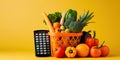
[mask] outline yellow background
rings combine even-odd
[[[34,44],[33,31],[35,30],[44,29],[48,29],[48,27],[42,22],[44,18],[43,17],[41,13],[44,12],[48,13],[46,14],[57,12],[55,11],[65,12],[70,8],[78,11],[78,15],[80,15],[85,9],[85,11],[89,10],[94,12],[95,17],[90,21],[93,21],[97,23],[92,23],[87,26],[86,26],[84,30],[96,30],[97,34],[97,37],[100,41],[100,43],[105,40],[106,42],[105,44],[109,46],[110,48],[110,56],[116,57],[114,56],[119,56],[120,50],[119,45],[120,47],[120,41],[119,37],[120,31],[119,25],[120,27],[120,9],[119,4],[120,6],[120,0],[0,0],[0,53],[4,53],[0,55],[1,58],[1,56],[5,57],[4,54],[5,56],[4,52],[12,52],[11,54],[15,52],[28,52],[28,51],[32,53],[33,55],[31,56],[35,58],[34,53]],[[22,57],[22,54],[21,55]]]

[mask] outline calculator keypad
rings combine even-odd
[[[34,33],[35,37],[35,44],[36,54],[41,56],[42,55],[51,55],[50,48],[50,36],[46,33],[48,32],[34,32],[35,34]]]

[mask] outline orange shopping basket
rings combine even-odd
[[[50,39],[51,49],[51,53],[53,57],[54,55],[54,53],[56,49],[56,47],[60,46],[65,48],[69,46],[74,46],[74,47],[78,45],[80,43],[81,35],[82,37],[82,32],[78,33],[49,33],[50,35]]]

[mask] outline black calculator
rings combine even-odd
[[[34,32],[34,36],[35,48],[35,52],[36,56],[41,57],[47,56],[51,56],[51,52],[50,43],[50,36],[48,34],[49,31],[47,30],[35,30]]]

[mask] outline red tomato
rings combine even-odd
[[[90,56],[93,57],[100,57],[101,55],[101,49],[96,46],[93,46],[90,51]]]
[[[94,38],[88,37],[85,42],[90,48],[94,45]]]
[[[108,46],[101,46],[100,48],[101,50],[101,54],[102,52],[101,56],[105,57],[109,55],[110,50]]]
[[[55,50],[54,56],[58,58],[61,58],[65,56],[65,49],[62,47],[56,47],[56,52]]]
[[[90,37],[86,39],[85,43],[91,48],[93,46],[98,46],[99,40],[91,37]]]
[[[94,46],[98,46],[99,42],[99,40],[98,39],[94,39]]]
[[[93,30],[94,34],[93,37],[88,37],[85,41],[86,44],[91,48],[93,46],[98,46],[99,42],[99,40],[95,38],[96,34],[95,30],[94,32]]]

